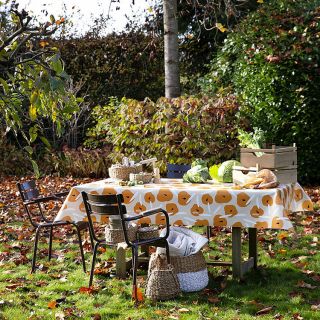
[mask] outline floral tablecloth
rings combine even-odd
[[[55,220],[79,221],[86,220],[86,214],[84,204],[82,200],[81,191],[96,194],[123,194],[128,214],[134,215],[149,209],[160,207],[166,210],[170,216],[170,223],[176,225],[220,226],[241,227],[284,229],[289,229],[293,226],[287,215],[291,212],[302,211],[309,211],[313,209],[312,202],[298,183],[282,185],[275,189],[258,190],[254,189],[238,190],[234,189],[232,185],[220,184],[197,184],[183,183],[178,179],[161,179],[161,183],[140,185],[131,187],[121,186],[109,179],[76,186],[71,190]],[[139,223],[150,223],[163,224],[163,215],[159,214],[154,216],[140,219]],[[103,216],[95,216],[96,221],[108,222],[108,217]]]

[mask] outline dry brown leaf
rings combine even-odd
[[[216,303],[220,302],[220,299],[219,298],[215,296],[210,296],[212,297],[208,297],[208,302],[212,303]]]
[[[190,312],[190,310],[186,308],[182,308],[178,309],[178,311],[179,313],[183,313]]]
[[[299,280],[296,286],[301,288],[314,289],[318,287],[316,286],[312,286],[311,284],[307,283],[302,280],[300,282]]]
[[[273,308],[273,306],[268,306],[270,307],[265,307],[256,312],[256,315],[259,316],[259,315],[263,315],[267,314],[271,312]]]

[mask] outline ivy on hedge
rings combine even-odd
[[[268,141],[281,145],[289,145],[296,141],[298,148],[299,179],[303,182],[319,182],[320,176],[320,164],[318,160],[320,122],[319,112],[320,102],[319,86],[320,82],[320,4],[320,0],[304,1],[289,0],[285,1],[274,0],[266,2],[257,12],[251,14],[238,25],[234,32],[229,35],[217,56],[212,62],[210,73],[200,81],[204,90],[208,92],[214,92],[223,87],[232,87],[240,101],[240,115],[250,120],[252,127],[259,127],[265,131]]]
[[[133,31],[128,33],[123,32],[119,34],[113,33],[103,37],[97,38],[93,38],[89,35],[79,38],[62,40],[56,43],[61,52],[61,56],[66,64],[66,70],[72,77],[74,81],[84,83],[80,94],[89,95],[90,101],[95,104],[102,104],[107,103],[110,96],[125,96],[141,100],[147,96],[157,98],[163,95],[164,91],[163,46],[162,38],[157,37],[153,37],[140,31]]]
[[[115,98],[110,99],[110,103],[105,106],[97,106],[92,113],[97,123],[88,133],[87,145],[97,147],[97,142],[114,145],[111,157],[113,162],[119,161],[124,155],[136,160],[143,158],[157,157],[160,162],[162,172],[164,172],[167,162],[182,164],[190,163],[196,158],[208,159],[210,164],[216,163],[236,157],[238,151],[237,128],[237,120],[235,116],[238,110],[238,105],[234,96],[229,95],[223,98],[210,98],[206,97],[198,98],[190,96],[171,99],[161,98],[154,102],[149,99],[142,101],[123,98],[119,100]]]

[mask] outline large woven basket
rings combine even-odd
[[[129,177],[130,173],[138,173],[142,171],[142,165],[140,164],[138,165],[131,166],[115,165],[113,166],[108,169],[109,173],[109,176],[114,179],[125,180],[129,181]]]
[[[201,251],[196,252],[198,253],[188,256],[172,256],[170,257],[170,261],[173,266],[175,269],[176,273],[184,273],[197,272],[199,271],[207,268],[207,266],[204,255]]]
[[[112,228],[112,226],[108,225],[105,228],[105,237],[107,242],[113,244],[122,243],[120,242],[125,242],[124,232],[122,228],[116,229]],[[137,238],[137,234],[138,226],[136,225],[130,225],[127,229],[128,240],[132,242],[136,240]]]
[[[147,283],[146,292],[147,297],[153,300],[165,300],[174,298],[181,293],[179,282],[176,274],[171,264],[167,264],[166,257],[160,257],[160,255],[155,255],[153,254],[150,261],[153,260],[153,269],[149,267]]]
[[[137,238],[140,240],[144,240],[159,237],[159,227],[157,226],[149,226],[147,227],[140,227],[137,232]]]

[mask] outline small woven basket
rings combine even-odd
[[[140,227],[137,232],[137,238],[140,240],[145,240],[153,238],[159,237],[159,227],[157,226],[150,226],[146,227]]]
[[[147,297],[153,300],[165,300],[174,298],[181,293],[179,282],[176,274],[172,265],[168,264],[166,258],[159,255],[152,255],[151,260],[154,261],[152,270],[149,265],[146,293]]]
[[[141,173],[131,173],[129,176],[130,181],[142,181],[144,183],[149,183],[151,182],[153,177],[153,173],[139,172]]]
[[[207,268],[207,266],[204,255],[201,251],[196,252],[198,253],[188,256],[172,256],[170,257],[170,261],[173,266],[175,269],[176,273],[184,273],[197,272],[199,271]]]
[[[142,171],[142,166],[141,164],[132,166],[125,166],[118,164],[120,165],[115,165],[111,167],[108,169],[109,173],[109,176],[114,179],[125,180],[129,181],[129,177],[130,173],[138,173]]]
[[[120,229],[116,229],[112,228],[109,224],[105,228],[105,237],[107,242],[113,244],[122,243],[120,242],[125,242],[124,232],[122,228]],[[128,240],[132,242],[136,240],[137,238],[137,234],[138,226],[136,225],[130,225],[127,230]]]

